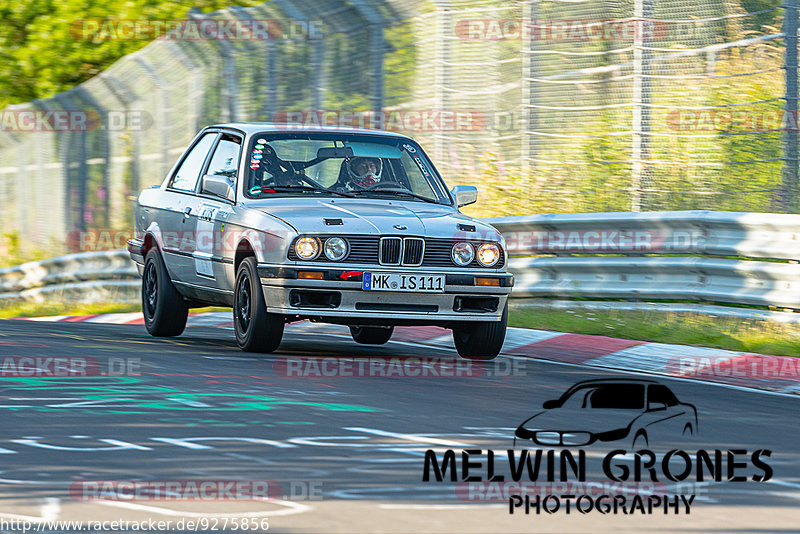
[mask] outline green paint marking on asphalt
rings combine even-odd
[[[274,423],[276,424],[291,425],[313,425],[318,423],[311,421],[279,421]]]
[[[219,427],[237,427],[235,428],[256,426],[263,427],[273,427],[276,425],[313,425],[317,423],[310,421],[272,421],[252,420],[244,422],[239,422],[227,420],[194,418],[190,417],[166,417],[157,419],[157,422],[192,427],[202,426]]]
[[[285,400],[280,398],[261,395],[222,393],[187,393],[171,387],[143,385],[138,377],[78,377],[72,378],[56,377],[4,377],[3,386],[14,387],[17,383],[24,392],[20,397],[53,396],[75,396],[75,401],[53,401],[59,404],[69,404],[79,402],[115,402],[124,403],[124,407],[111,405],[63,406],[3,407],[8,410],[25,409],[44,412],[93,410],[104,409],[101,413],[122,414],[143,414],[158,410],[175,411],[200,411],[204,412],[255,411],[271,410],[285,406],[306,406],[331,411],[375,412],[380,410],[365,406],[345,404]],[[223,398],[231,400],[214,405],[208,403]],[[48,391],[56,391],[58,395],[44,395]],[[157,397],[148,399],[144,396]]]

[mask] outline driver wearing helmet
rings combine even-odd
[[[364,189],[372,186],[381,181],[382,167],[382,162],[380,158],[366,157],[354,157],[345,162],[349,180],[348,187],[351,189]]]

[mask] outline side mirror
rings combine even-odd
[[[230,178],[222,175],[206,175],[202,177],[201,189],[201,193],[214,195],[223,198],[234,201],[235,197],[235,192],[230,182]]]
[[[459,185],[452,187],[451,193],[455,198],[457,206],[458,208],[477,202],[478,190],[476,186]]]
[[[557,400],[549,400],[545,402],[544,402],[542,406],[545,409],[551,409],[558,408],[559,406],[559,401]]]
[[[662,402],[648,402],[647,411],[660,411],[668,409],[666,403]]]

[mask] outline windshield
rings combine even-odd
[[[641,410],[644,406],[645,389],[643,385],[637,384],[605,384],[599,385],[585,386],[577,389],[563,402],[562,407],[567,408],[619,409]]]
[[[333,195],[353,197],[389,198],[451,205],[450,199],[445,186],[418,145],[408,140],[359,135],[309,134],[285,134],[265,133],[254,136],[250,145],[245,195],[249,198],[266,198],[289,195]]]

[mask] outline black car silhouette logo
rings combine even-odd
[[[698,429],[697,411],[694,405],[680,402],[669,388],[655,381],[634,379],[601,379],[580,382],[572,386],[558,400],[549,400],[543,404],[544,410],[524,421],[515,431],[515,440],[528,440],[542,446],[584,446],[599,442],[630,440],[634,448],[640,448],[660,439],[672,439],[696,434]]]

